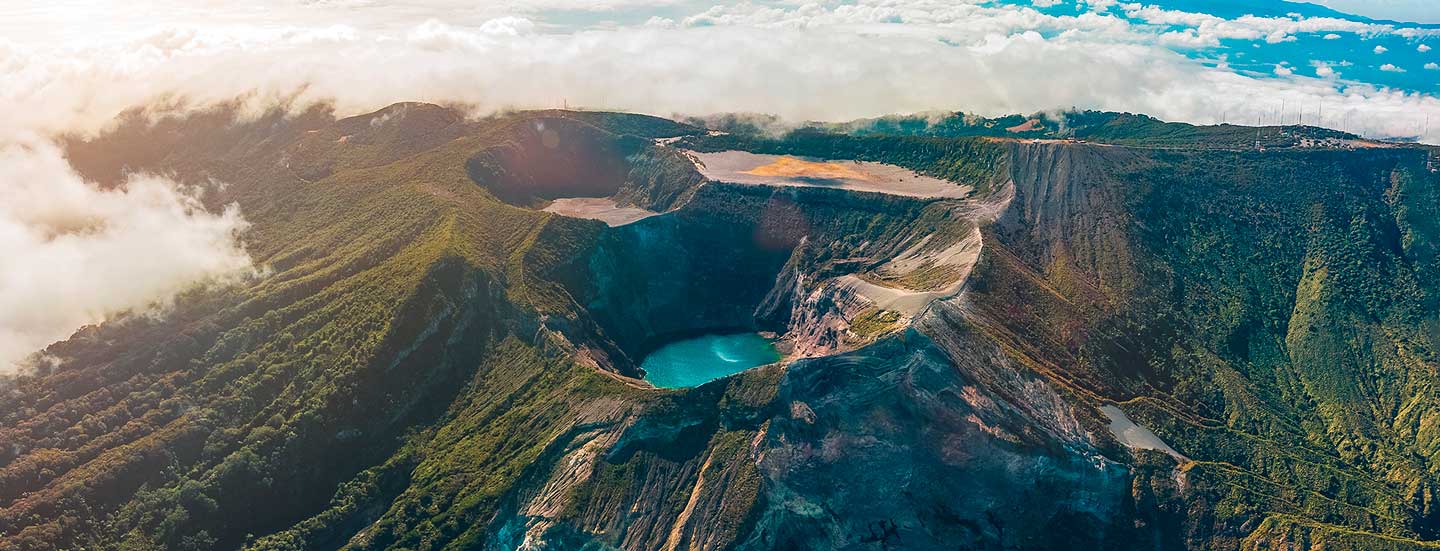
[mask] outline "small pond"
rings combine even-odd
[[[708,335],[672,342],[656,350],[645,357],[641,366],[646,372],[645,379],[657,387],[666,388],[682,388],[695,386],[755,367],[780,361],[781,357],[770,340],[754,333],[740,333],[723,335]]]

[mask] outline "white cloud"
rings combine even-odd
[[[1388,48],[1382,45],[1378,45],[1372,50],[1376,54],[1382,54],[1388,52]]]
[[[1120,4],[1127,16],[1161,28],[1182,27],[1188,28],[1164,32],[1162,38],[1177,33],[1193,37],[1172,36],[1172,45],[1197,45],[1205,47],[1219,46],[1220,40],[1262,40],[1271,44],[1295,41],[1298,34],[1328,33],[1324,38],[1330,40],[1341,38],[1340,32],[1368,36],[1398,33],[1401,29],[1389,24],[1368,23],[1332,17],[1302,17],[1292,13],[1284,17],[1265,17],[1249,15],[1228,19],[1204,13],[1165,9],[1158,6],[1138,3]],[[1407,27],[1402,30],[1415,31]]]
[[[1435,38],[1440,38],[1440,28],[1432,27],[1428,28],[1408,27],[1397,28],[1392,32],[1397,36],[1412,40]]]
[[[1383,65],[1379,68],[1381,71],[1398,73],[1402,73],[1406,72],[1405,69],[1399,67],[1393,64],[1388,63]]]
[[[1429,45],[1422,43],[1417,46],[1417,51],[1421,53],[1425,53],[1430,51],[1433,49]]]
[[[1297,40],[1296,36],[1288,34],[1285,30],[1278,30],[1270,32],[1266,37],[1266,42],[1272,44],[1287,42],[1292,42]]]
[[[71,170],[58,149],[44,142],[0,147],[0,247],[7,259],[0,273],[0,374],[15,369],[34,351],[63,338],[82,325],[96,323],[125,310],[148,310],[198,282],[230,279],[249,273],[251,263],[236,239],[247,225],[233,206],[218,214],[206,212],[191,191],[179,190],[168,180],[154,176],[133,176],[121,189],[103,190],[83,180]]]
[[[1210,124],[1223,112],[1245,121],[1273,109],[1272,103],[1319,105],[1369,121],[1378,133],[1411,133],[1415,114],[1440,115],[1440,101],[1432,96],[1335,80],[1346,62],[1312,63],[1317,78],[1302,76],[1286,64],[1265,75],[1236,73],[1223,60],[1208,66],[1168,48],[1205,48],[1225,39],[1288,41],[1307,33],[1401,34],[1407,30],[1327,18],[1226,18],[1127,4],[1121,8],[1143,22],[1134,24],[1112,12],[1113,0],[1088,0],[1089,11],[1057,17],[1026,6],[1000,6],[977,0],[863,0],[853,3],[736,4],[693,12],[673,11],[632,26],[579,30],[556,29],[530,6],[497,13],[496,3],[438,0],[425,8],[343,1],[282,10],[284,18],[259,9],[210,14],[230,7],[213,0],[150,0],[170,9],[120,13],[85,40],[40,39],[0,43],[0,194],[0,244],[8,254],[0,277],[0,364],[124,308],[142,308],[191,284],[246,271],[248,264],[234,237],[244,225],[237,212],[207,213],[161,178],[142,177],[123,192],[102,191],[78,179],[43,137],[62,132],[96,132],[123,109],[172,97],[203,105],[244,96],[254,108],[297,96],[297,103],[332,100],[341,114],[353,114],[403,100],[466,102],[481,110],[572,105],[655,113],[767,112],[791,119],[840,120],[904,112],[959,109],[989,115],[1073,107],[1146,113],[1165,119]],[[36,215],[73,212],[104,230],[52,238]],[[12,17],[0,20],[0,36],[26,36],[23,27],[75,30]],[[595,12],[649,4],[641,0],[598,0],[562,5]],[[154,262],[135,243],[170,240],[168,257]],[[102,273],[134,274],[126,279],[95,279]],[[147,12],[167,23],[152,28]],[[49,295],[38,282],[54,283]]]
[[[490,20],[481,25],[479,30],[481,34],[513,37],[533,33],[536,28],[536,24],[528,18],[513,16],[507,16]]]
[[[1061,4],[1064,0],[1031,0],[1032,5],[1041,8],[1047,8],[1055,6]]]
[[[1440,64],[1433,62],[1431,62],[1424,65],[1424,68],[1428,70],[1440,70]]]
[[[1152,114],[1203,122],[1208,108],[1183,109],[1153,98],[1186,88],[1165,79],[1220,79],[1228,67],[1206,67],[1167,50],[1212,47],[1224,38],[1279,42],[1314,32],[1353,33],[1368,36],[1418,30],[1332,18],[1242,17],[1234,19],[1107,0],[1082,2],[1094,10],[1118,6],[1141,25],[1104,10],[1057,17],[1025,6],[1001,6],[975,0],[860,0],[854,3],[732,4],[689,13],[673,9],[642,24],[603,30],[563,31],[544,23],[539,8],[602,10],[677,3],[671,0],[545,0],[542,7],[509,0],[480,4],[457,0],[433,0],[401,5],[339,3],[326,8],[289,6],[282,21],[186,16],[227,8],[214,0],[197,0],[204,10],[171,0],[153,0],[173,9],[147,12],[193,23],[168,25],[119,40],[0,42],[1,100],[26,107],[5,113],[8,124],[52,132],[78,125],[91,130],[123,108],[172,92],[205,103],[252,91],[259,104],[304,88],[303,100],[335,98],[344,110],[359,111],[397,100],[464,100],[489,108],[556,105],[562,98],[584,105],[657,112],[770,111],[793,117],[833,118],[925,109],[966,109],[988,112],[1078,106],[1139,111],[1160,104]],[[1057,64],[1041,58],[1010,68],[995,65],[1001,57],[1033,50],[1057,56]],[[1345,92],[1366,97],[1390,97],[1362,85],[1349,85]],[[1047,83],[1094,74],[1098,82],[1077,80],[1072,88],[1057,88]],[[1256,91],[1272,85],[1256,78],[1228,75]],[[1163,69],[1154,74],[1115,63],[1153,64]],[[1111,77],[1136,83],[1107,89]],[[991,90],[1015,90],[1009,99]],[[1423,105],[1429,95],[1408,99]],[[1282,78],[1291,87],[1305,84]]]
[[[1208,48],[1219,46],[1219,42],[1217,38],[1213,36],[1202,35],[1194,29],[1183,29],[1185,30],[1170,31],[1162,34],[1159,38],[1159,43],[1166,46],[1195,49]]]
[[[667,114],[674,112],[762,111],[793,118],[835,119],[937,109],[962,109],[992,114],[1073,106],[1143,112],[1171,119],[1205,123],[1224,106],[1244,104],[1245,98],[1290,93],[1314,96],[1345,94],[1388,114],[1397,102],[1419,110],[1434,108],[1434,97],[1392,92],[1352,83],[1310,83],[1293,74],[1261,79],[1235,73],[1223,64],[1210,67],[1166,49],[1170,44],[1212,45],[1218,37],[1287,38],[1325,28],[1371,33],[1373,26],[1343,20],[1245,17],[1233,19],[1127,4],[1122,9],[1146,21],[1197,27],[1158,35],[1113,14],[1088,12],[1066,16],[1047,15],[1029,7],[939,0],[865,0],[852,4],[812,3],[787,7],[742,4],[717,7],[677,19],[654,17],[644,25],[560,33],[531,17],[503,16],[457,24],[428,17],[407,26],[390,20],[374,25],[173,25],[125,39],[72,46],[0,43],[1,101],[12,107],[5,114],[8,124],[43,132],[96,128],[125,108],[173,93],[200,105],[248,93],[254,104],[265,104],[303,89],[301,101],[334,99],[344,114],[403,100],[471,102],[485,109],[557,105],[563,98],[576,105]]]

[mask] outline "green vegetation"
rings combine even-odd
[[[236,286],[194,289],[164,318],[143,317],[97,327],[49,349],[65,367],[4,382],[9,400],[0,403],[0,432],[7,444],[0,460],[0,549],[131,549],[461,548],[484,544],[508,529],[496,512],[514,506],[515,492],[540,478],[573,438],[588,438],[646,413],[653,396],[573,360],[576,343],[592,344],[574,296],[604,225],[502,204],[466,161],[504,147],[525,155],[536,120],[605,145],[611,161],[635,167],[616,183],[647,204],[674,203],[694,192],[694,170],[677,154],[604,129],[661,138],[694,130],[658,119],[628,115],[562,112],[509,114],[469,123],[452,111],[421,104],[400,104],[373,114],[333,122],[322,109],[292,118],[279,113],[239,123],[225,110],[152,124],[139,117],[95,142],[74,142],[70,160],[94,179],[117,182],[126,169],[164,170],[183,180],[219,179],[231,184],[209,201],[238,204],[254,227],[246,236],[247,249],[270,274]],[[776,374],[733,396],[697,389],[702,406],[661,405],[660,411],[706,416],[722,400],[753,429]],[[722,525],[706,537],[732,538],[750,507],[729,496]],[[728,459],[712,475],[758,492],[756,473]],[[734,455],[742,436],[715,436]],[[715,499],[730,484],[716,480]]]
[[[1393,537],[1315,522],[1307,519],[1286,515],[1271,515],[1243,542],[1241,549],[1245,551],[1260,551],[1284,549],[1319,549],[1339,551],[1416,551],[1428,549],[1440,549],[1440,544]]]
[[[81,172],[113,186],[128,169],[160,170],[192,183],[215,178],[230,185],[206,198],[214,206],[235,202],[253,225],[245,245],[268,274],[236,285],[191,289],[164,317],[136,316],[86,329],[47,350],[61,365],[0,382],[0,550],[413,549],[515,548],[530,532],[564,548],[727,548],[747,543],[935,541],[997,543],[1019,519],[965,505],[1024,495],[1124,506],[1103,520],[1079,510],[1037,520],[1053,531],[1114,524],[1104,541],[1185,549],[1426,549],[1440,539],[1440,184],[1417,150],[1225,152],[1254,129],[1178,126],[1132,115],[1069,114],[1067,135],[1123,143],[1194,146],[1185,151],[1048,143],[1016,145],[981,135],[1055,136],[1056,120],[1009,119],[881,120],[839,128],[858,137],[809,127],[774,139],[754,133],[713,136],[652,116],[560,111],[507,113],[472,122],[436,105],[400,104],[370,115],[335,121],[324,108],[239,122],[226,109],[155,122],[137,116],[97,140],[72,142],[68,155]],[[870,308],[852,319],[849,331],[872,348],[797,368],[770,366],[680,392],[655,390],[618,375],[657,336],[717,326],[785,328],[796,305],[828,277],[874,271],[927,236],[926,252],[947,248],[974,231],[955,204],[822,189],[706,184],[678,152],[648,140],[681,136],[686,146],[893,163],[993,192],[1013,183],[1016,197],[1000,221],[981,228],[985,249],[964,297],[908,328],[901,314]],[[669,213],[621,228],[526,209],[538,183],[570,184],[564,172],[600,174],[605,194]],[[823,499],[832,492],[865,508],[875,495],[920,499],[936,476],[974,485],[974,495],[924,496],[944,506],[902,512],[929,524],[900,526],[891,518],[840,518]],[[1115,403],[1191,460],[1126,449],[1110,439],[1091,405]],[[955,275],[932,264],[894,278],[916,289],[948,283]],[[542,125],[576,148],[548,154]],[[991,461],[1012,478],[980,480]]]
[[[1310,126],[1276,126],[1258,127],[1227,124],[1204,126],[1163,121],[1140,114],[1088,111],[1070,111],[1061,113],[1038,113],[1030,116],[1014,115],[992,118],[960,113],[942,113],[857,120],[845,123],[811,125],[822,130],[863,136],[983,137],[1029,139],[1076,139],[1109,144],[1188,149],[1252,149],[1258,140],[1266,148],[1296,147],[1302,140],[1359,139],[1353,134]],[[746,133],[744,128],[736,128],[741,133]]]
[[[871,307],[857,314],[850,323],[850,331],[862,341],[872,341],[877,337],[893,331],[897,328],[901,317],[899,313]]]
[[[482,415],[483,408],[446,413],[477,391],[486,400],[500,399],[495,386],[525,381],[525,392],[491,407],[526,422],[524,403],[554,403],[554,392],[593,393],[599,374],[552,360],[520,359],[520,349],[546,343],[514,344],[515,334],[531,336],[535,313],[565,311],[565,295],[544,277],[594,234],[593,226],[573,221],[546,224],[549,215],[499,204],[467,176],[463,159],[505,135],[484,129],[407,156],[396,140],[433,138],[430,126],[363,139],[385,144],[372,150],[362,142],[344,155],[325,154],[329,175],[314,181],[269,158],[289,155],[329,132],[345,131],[349,120],[309,133],[313,120],[300,118],[263,149],[245,151],[247,166],[274,167],[252,172],[231,164],[212,127],[177,128],[207,135],[208,139],[174,144],[162,163],[183,178],[217,177],[232,184],[217,201],[235,201],[256,228],[246,236],[250,253],[273,274],[240,287],[196,290],[168,317],[96,328],[91,338],[72,339],[50,350],[66,363],[65,377],[27,377],[12,383],[18,396],[0,411],[16,456],[5,458],[0,518],[2,548],[39,549],[87,544],[102,549],[117,541],[131,549],[236,547],[250,537],[279,531],[308,516],[313,519],[261,543],[284,548],[283,541],[345,541],[406,487],[426,482],[427,453],[451,434],[441,429],[457,415]],[[151,128],[125,127],[106,139],[131,148]],[[517,473],[534,455],[495,455]],[[71,156],[82,169],[98,165],[80,148]],[[251,126],[234,125],[232,138],[244,143]],[[483,506],[485,493],[466,492],[470,507]],[[411,106],[400,123],[422,121]],[[506,357],[505,369],[483,367]],[[485,484],[514,484],[503,476]],[[86,513],[58,517],[56,509]]]
[[[1078,197],[1110,196],[1114,199],[1073,219],[1025,221],[1036,225],[1004,235],[991,234],[973,296],[999,325],[987,331],[1016,348],[1036,370],[1082,392],[1130,400],[1126,410],[1195,462],[1184,467],[1191,515],[1199,515],[1214,549],[1242,541],[1271,514],[1289,515],[1372,536],[1347,540],[1354,549],[1386,549],[1395,542],[1437,538],[1435,436],[1426,427],[1438,417],[1435,305],[1440,280],[1429,276],[1423,244],[1434,232],[1412,221],[1416,197],[1437,190],[1434,175],[1422,172],[1412,149],[1362,153],[1322,152],[1268,154],[1212,152],[1159,153],[1072,181],[1065,193]],[[1122,231],[1076,231],[1103,220]],[[1296,543],[1281,531],[1254,540]],[[1149,492],[1173,492],[1158,482]]]

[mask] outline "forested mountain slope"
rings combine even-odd
[[[410,103],[339,121],[323,108],[238,119],[227,108],[156,120],[136,114],[100,138],[68,142],[69,159],[86,177],[115,186],[129,170],[164,172],[189,183],[225,182],[206,193],[209,206],[237,203],[251,225],[244,242],[264,273],[239,285],[193,289],[161,317],[137,315],[86,329],[46,350],[59,365],[0,384],[0,549],[1422,549],[1440,539],[1440,181],[1425,165],[1425,150],[1399,147],[1268,151],[1127,147],[1080,143],[809,129],[779,137],[723,133],[640,115],[555,111],[509,113],[473,120],[444,107]],[[976,189],[968,199],[929,199],[819,187],[741,185],[705,180],[686,152],[732,150],[892,163]],[[675,334],[735,328],[777,332],[793,351],[786,361],[690,389],[658,390],[640,381],[642,356]],[[663,213],[619,227],[537,211],[553,198],[598,197]],[[917,312],[886,311],[875,290],[937,297]],[[946,251],[967,250],[974,235],[982,245],[973,260]]]

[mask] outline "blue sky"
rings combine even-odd
[[[1440,70],[1425,68],[1428,63],[1440,63],[1440,0],[1405,0],[1331,1],[1329,6],[1303,2],[1218,0],[1152,0],[1142,4],[1179,12],[1206,14],[1231,20],[1252,16],[1301,20],[1341,19],[1359,24],[1415,30],[1419,36],[1377,31],[1343,32],[1338,29],[1344,25],[1329,25],[1329,30],[1290,33],[1275,40],[1218,37],[1218,44],[1194,47],[1171,46],[1175,50],[1195,59],[1212,62],[1223,59],[1234,70],[1260,74],[1286,71],[1310,76],[1337,77],[1394,88],[1432,94],[1440,92]],[[1139,25],[1150,24],[1139,12],[1116,5],[1108,12]],[[1036,9],[1055,14],[1084,10],[1087,6],[1058,1],[1053,7]],[[1186,24],[1156,24],[1162,32],[1182,32],[1193,27]],[[1392,18],[1430,23],[1412,24],[1379,20]],[[1011,4],[1031,4],[1028,0]]]

